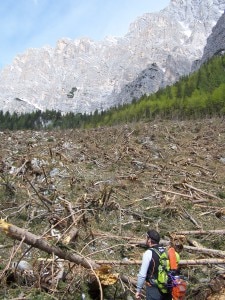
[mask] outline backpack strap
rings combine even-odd
[[[146,281],[149,282],[153,279],[156,280],[158,275],[158,269],[160,262],[159,263],[160,257],[160,251],[157,249],[153,247],[152,248],[148,248],[148,250],[152,251],[152,258],[149,264],[148,270],[147,272]]]
[[[160,258],[161,253],[160,252],[157,248],[150,248],[148,249],[154,251]]]

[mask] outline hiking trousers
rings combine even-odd
[[[147,285],[146,288],[146,300],[162,300],[162,296],[160,292],[159,291],[158,287],[152,286]]]
[[[162,300],[172,300],[172,296],[171,293],[166,293],[168,294],[162,294]]]

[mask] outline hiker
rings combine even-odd
[[[163,300],[163,297],[158,288],[157,283],[155,283],[153,278],[157,278],[158,275],[159,257],[155,252],[150,249],[147,249],[143,254],[141,267],[138,274],[137,285],[137,290],[135,296],[136,299],[141,299],[141,290],[144,284],[145,282],[146,284],[146,300]],[[164,248],[159,246],[160,236],[158,232],[156,230],[152,229],[147,232],[146,243],[147,247],[152,248],[156,248],[160,251],[164,251]]]
[[[165,252],[165,247],[159,246],[160,236],[156,230],[152,229],[147,232],[146,243],[148,248],[143,255],[142,262],[140,270],[138,274],[137,287],[137,291],[135,295],[136,299],[141,299],[141,290],[145,282],[146,285],[146,300],[172,300],[172,296],[171,292],[163,291],[160,290],[156,281],[158,277],[158,268],[160,263],[159,259],[159,255]],[[174,262],[172,268],[176,269],[177,265],[175,265],[176,256],[173,260]],[[171,250],[175,250],[171,246]]]

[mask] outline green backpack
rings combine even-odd
[[[173,276],[177,269],[180,258],[178,253],[176,252],[175,252],[174,248],[171,248],[169,250],[165,249],[165,251],[161,252],[158,249],[154,248],[149,248],[153,251],[159,256],[158,276],[157,277],[156,282],[159,289],[162,293],[166,293],[170,292],[170,284],[171,276],[172,274]],[[168,256],[170,255],[169,254],[168,252],[172,249],[173,249],[173,255]]]

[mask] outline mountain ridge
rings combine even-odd
[[[47,47],[36,49],[29,49],[23,54],[16,57],[11,65],[4,68],[0,74],[0,104],[3,111],[29,112],[38,108],[41,110],[52,109],[63,112],[90,113],[96,110],[104,110],[125,102],[129,103],[134,99],[133,95],[150,94],[160,88],[173,83],[182,76],[190,72],[193,61],[200,59],[202,55],[206,40],[211,33],[212,29],[225,9],[225,0],[190,1],[172,0],[168,7],[157,13],[147,13],[140,17],[130,25],[128,33],[122,38],[107,38],[100,42],[96,42],[88,38],[83,38],[75,41],[66,38],[59,40],[55,48]],[[135,88],[135,84],[139,85],[138,80],[148,68],[149,79],[155,75],[149,72],[152,64],[156,65],[161,76],[154,80],[145,81],[145,85],[139,93]],[[24,105],[15,100],[17,98],[23,100]],[[73,94],[69,93],[73,89]]]

